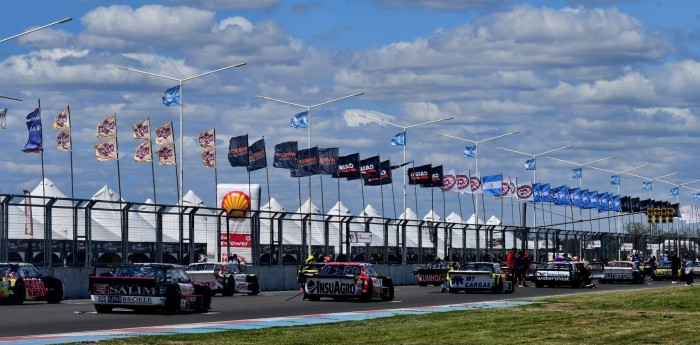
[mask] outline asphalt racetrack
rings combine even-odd
[[[315,302],[304,300],[298,291],[277,291],[263,292],[257,296],[237,295],[230,297],[215,296],[210,312],[204,314],[192,313],[182,313],[175,315],[165,315],[158,313],[137,313],[117,308],[112,314],[97,314],[91,301],[87,299],[63,301],[59,304],[50,305],[43,302],[27,302],[23,305],[0,305],[0,312],[3,316],[0,338],[7,337],[103,330],[122,328],[142,327],[205,322],[267,318],[382,309],[407,308],[477,302],[584,293],[600,293],[608,291],[665,287],[669,288],[673,286],[670,281],[661,281],[641,285],[625,283],[617,284],[597,284],[597,289],[561,287],[550,288],[520,287],[512,294],[494,294],[487,292],[478,292],[453,294],[449,293],[441,293],[439,287],[400,286],[396,288],[394,301],[388,302],[377,301],[365,302],[351,300],[339,301],[324,298]]]

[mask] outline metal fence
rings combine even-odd
[[[616,259],[623,257],[632,249],[659,253],[672,252],[693,254],[697,251],[698,237],[674,234],[632,235],[618,233],[583,231],[551,228],[470,224],[437,220],[397,219],[339,214],[304,214],[265,210],[251,211],[242,219],[228,219],[223,210],[189,205],[159,205],[117,201],[88,200],[17,195],[0,195],[0,261],[25,261],[40,266],[77,266],[129,262],[168,262],[186,264],[204,257],[219,261],[233,254],[244,253],[251,265],[298,265],[311,253],[321,256],[328,256],[335,261],[366,261],[381,264],[412,264],[432,261],[439,258],[452,261],[487,260],[503,257],[511,247],[526,250],[536,261],[548,260],[561,253],[593,260]],[[231,247],[237,235],[241,238],[241,246]]]

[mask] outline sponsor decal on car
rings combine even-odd
[[[305,289],[306,293],[311,294],[335,295],[344,296],[356,295],[359,289],[354,281],[347,280],[325,279],[315,279],[308,279],[305,285]]]
[[[604,276],[605,279],[618,280],[632,280],[634,276],[630,273],[605,273]]]
[[[490,275],[462,275],[453,273],[451,276],[450,283],[453,288],[491,288],[493,283]]]

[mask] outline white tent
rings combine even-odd
[[[268,203],[262,206],[260,210],[262,213],[260,224],[260,243],[263,245],[269,245],[271,242],[271,237],[273,243],[278,243],[278,235],[277,218],[271,219],[274,213],[286,212],[284,208],[273,196]]]
[[[418,215],[409,208],[405,208],[407,209],[399,216],[399,219],[404,220],[408,220],[406,228],[406,247],[418,247]]]
[[[91,199],[98,201],[93,208],[91,215],[92,217],[92,240],[105,240],[116,241],[121,240],[121,227],[122,213],[120,207],[119,201],[124,201],[118,194],[106,185],[95,193]],[[147,220],[142,217],[141,213],[133,212],[128,212],[128,233],[130,242],[154,242],[156,237],[155,228]],[[168,240],[164,236],[164,241]]]
[[[359,214],[358,219],[359,223],[355,223],[353,228],[351,227],[353,231],[365,231],[365,226],[363,218],[371,218],[369,225],[369,229],[372,234],[372,239],[371,246],[383,246],[385,241],[383,222],[384,221],[380,213],[370,204],[368,204],[363,211]],[[391,242],[391,235],[390,238],[390,246],[395,246],[396,244]]]
[[[345,217],[352,217],[350,210],[341,202],[343,201],[338,201],[327,213],[327,215],[332,216],[329,223],[329,245],[333,246],[336,254],[340,253],[340,247],[344,241],[343,238],[346,234],[345,231],[341,231],[341,229],[345,229],[344,223],[342,223],[343,219],[348,219]]]
[[[437,250],[436,257],[445,257],[444,248],[445,243],[444,234],[444,228],[438,227],[436,235],[437,246]],[[421,231],[422,231],[422,248],[432,248],[436,245],[431,241],[430,233],[430,229],[428,227],[424,226]],[[432,222],[439,222],[443,219],[433,210],[431,210],[423,217],[423,221]]]

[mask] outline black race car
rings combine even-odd
[[[552,262],[548,263],[542,268],[538,268],[535,272],[535,286],[538,288],[545,286],[551,287],[565,285],[573,287],[587,287],[591,282],[591,275],[583,262],[573,261],[563,261],[561,262]]]
[[[163,263],[147,263],[143,264],[128,264],[119,266],[111,276],[107,275],[89,276],[89,288],[97,313],[109,313],[115,308],[125,308],[134,310],[161,309],[167,313],[172,314],[184,309],[200,312],[205,312],[210,309],[212,294],[209,286],[192,281],[187,274],[183,266]]]
[[[423,286],[434,285],[438,286],[442,285],[445,281],[446,275],[450,268],[449,263],[445,262],[436,262],[432,263],[428,263],[423,267],[416,270],[411,273],[418,278],[419,286]]]

